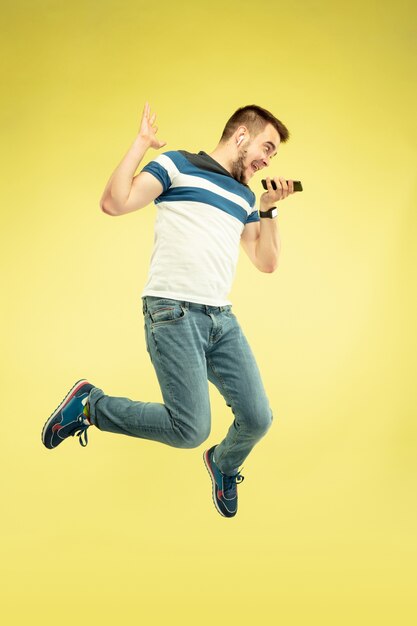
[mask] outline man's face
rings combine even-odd
[[[249,134],[246,130],[244,134],[245,138],[237,148],[237,156],[232,163],[232,176],[242,183],[247,184],[256,171],[268,166],[272,157],[276,154],[280,141],[279,134],[271,124],[267,124],[264,130],[253,138],[249,138]]]

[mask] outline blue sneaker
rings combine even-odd
[[[237,514],[237,484],[243,481],[245,477],[238,473],[230,476],[222,473],[213,460],[213,455],[216,445],[204,452],[203,457],[206,466],[212,480],[213,490],[213,501],[220,514],[227,517],[231,517]]]
[[[78,435],[80,444],[84,447],[88,444],[87,430],[90,425],[84,412],[84,408],[88,400],[88,396],[93,387],[87,380],[82,379],[75,384],[61,403],[47,421],[44,426],[42,432],[42,441],[49,450],[56,447],[69,436]],[[82,434],[85,440],[83,443]]]

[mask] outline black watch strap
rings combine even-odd
[[[259,211],[259,214],[261,218],[273,218],[277,216],[278,211],[277,207],[272,207],[267,211]]]

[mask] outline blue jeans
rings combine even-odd
[[[91,422],[101,430],[157,441],[179,448],[195,448],[206,440],[211,429],[211,415],[208,380],[215,385],[234,414],[234,419],[225,437],[215,449],[215,462],[224,474],[234,474],[257,442],[265,435],[271,424],[273,416],[253,353],[230,305],[219,307],[153,296],[144,296],[142,300],[146,346],[158,379],[164,402],[133,401],[127,398],[106,396],[97,386],[92,389],[89,400]]]

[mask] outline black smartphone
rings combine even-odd
[[[301,182],[302,181],[293,181],[294,188],[294,192],[297,191],[302,191],[303,189]],[[262,184],[265,190],[267,190],[267,184],[266,179],[262,179]],[[276,190],[277,188],[275,181],[271,179],[271,184],[273,189]],[[287,183],[288,185],[288,181],[286,181]]]

